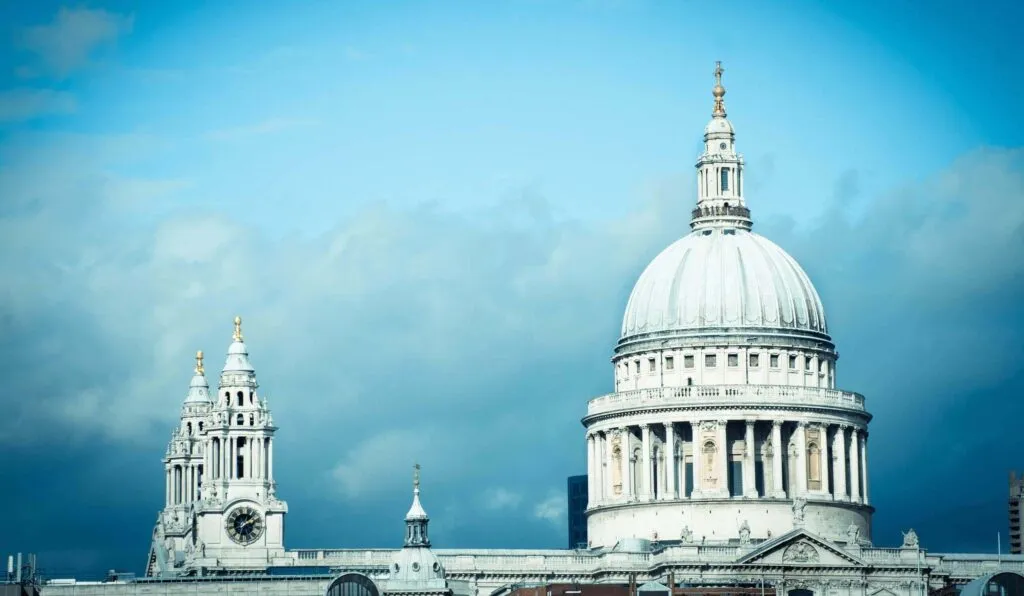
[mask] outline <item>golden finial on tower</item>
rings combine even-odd
[[[716,67],[714,72],[715,78],[715,85],[713,88],[714,103],[713,116],[718,117],[725,117],[726,113],[724,103],[724,96],[726,92],[721,80],[724,70],[721,65],[721,61],[716,61]]]
[[[414,466],[414,474],[413,485],[415,490],[419,490],[420,480],[420,466],[417,462]]]
[[[234,319],[234,327],[233,340],[237,342],[243,341],[243,337],[242,333],[241,326],[242,321],[240,316],[236,316]]]
[[[204,358],[203,352],[200,350],[197,351],[195,356],[196,362],[195,373],[198,375],[204,375],[203,357]]]

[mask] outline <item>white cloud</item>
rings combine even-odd
[[[74,8],[61,7],[52,23],[27,28],[22,37],[22,46],[38,55],[47,70],[59,76],[63,76],[88,63],[91,54],[100,45],[114,41],[120,36],[131,31],[134,19],[132,15],[121,15],[98,9]],[[23,71],[23,74],[32,74],[30,69]]]
[[[557,491],[552,491],[549,495],[537,503],[534,507],[534,516],[538,519],[546,520],[559,527],[564,526],[566,522],[567,508],[566,495],[559,495]]]
[[[31,89],[24,88],[0,91],[0,123],[24,121],[52,114],[64,114],[73,113],[77,108],[77,103],[74,96],[67,92],[44,89]]]
[[[501,487],[487,489],[483,494],[481,500],[484,509],[491,510],[499,510],[514,509],[518,507],[522,500],[522,494]]]

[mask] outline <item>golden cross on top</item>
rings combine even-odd
[[[414,480],[413,482],[414,488],[418,489],[420,484],[420,466],[417,462],[414,466]]]
[[[203,375],[204,373],[203,360],[204,356],[202,351],[200,350],[196,352],[195,360],[196,358],[196,364],[195,373],[199,375]]]
[[[716,67],[714,72],[716,85],[721,85],[721,78],[724,71],[721,65],[721,61],[716,61]]]
[[[233,340],[240,343],[243,339],[241,328],[242,319],[237,315],[234,319],[234,327]]]

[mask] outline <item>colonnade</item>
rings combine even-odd
[[[863,427],[820,422],[749,419],[745,420],[693,420],[676,422],[629,424],[592,431],[587,434],[588,464],[588,500],[590,506],[623,502],[713,498],[793,498],[799,496],[809,499],[845,501],[868,505],[867,434]]]
[[[166,501],[168,505],[181,505],[200,499],[202,495],[201,489],[205,478],[224,480],[244,479],[273,481],[273,443],[271,437],[212,437],[207,440],[201,459],[187,458],[169,464],[166,469]]]

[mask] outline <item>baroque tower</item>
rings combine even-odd
[[[211,396],[203,371],[201,352],[197,357],[197,366],[179,428],[175,433],[167,458],[169,506],[165,510],[155,532],[147,575],[185,575],[223,571],[264,569],[284,556],[283,535],[287,504],[277,498],[273,472],[273,438],[276,430],[267,402],[257,394],[258,384],[243,337],[240,317],[234,319],[234,332],[216,394]],[[162,544],[157,544],[157,535],[161,535]]]

